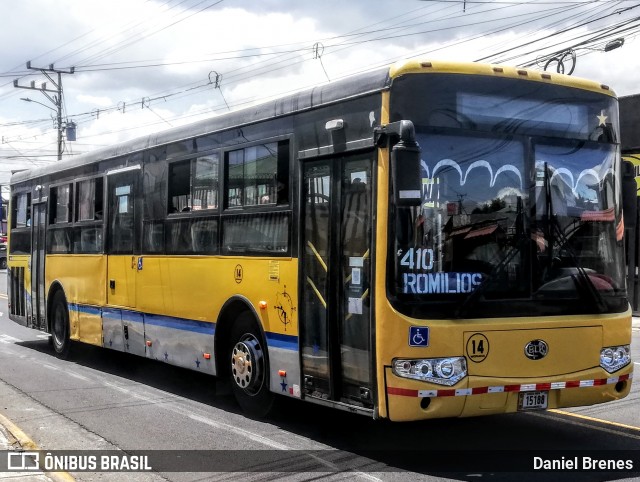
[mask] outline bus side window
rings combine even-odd
[[[164,249],[164,221],[145,221],[143,229],[143,251],[147,253],[161,253]]]
[[[48,250],[50,253],[57,254],[66,254],[71,252],[71,243],[69,237],[69,230],[66,228],[57,228],[49,231]]]
[[[190,184],[190,171],[191,161],[190,159],[169,164],[169,200],[168,213],[183,212],[185,208],[190,206],[192,202]]]
[[[349,252],[354,256],[362,256],[368,248],[368,233],[370,221],[369,216],[369,189],[369,185],[356,176],[346,189],[344,204],[344,233],[345,245]]]
[[[31,193],[23,193],[13,197],[12,205],[11,228],[17,228],[30,226],[31,220]]]
[[[289,140],[254,145],[240,149],[228,151],[225,156],[226,208],[254,206],[268,204],[272,205],[288,203],[289,163]]]
[[[172,219],[167,221],[166,228],[166,249],[168,254],[187,254],[192,252],[192,241],[190,225],[191,223],[191,218],[186,218]]]
[[[284,254],[289,252],[290,214],[283,212],[263,213],[246,216],[228,216],[223,219],[223,252],[228,253],[243,253],[259,255],[261,253]]]
[[[111,253],[129,253],[133,251],[134,233],[134,217],[133,194],[133,185],[122,185],[115,188],[112,202],[110,219],[111,231]]]
[[[218,227],[218,223],[217,219],[207,219],[196,219],[191,226],[191,234],[193,246],[193,251],[197,253],[213,254],[217,252]]]
[[[175,162],[169,165],[169,193],[167,210],[168,214],[183,212],[218,209],[218,155],[214,153],[201,157]]]
[[[52,224],[69,223],[72,219],[71,215],[72,211],[72,199],[73,195],[71,187],[71,184],[65,184],[56,187],[52,187],[50,191],[49,223]],[[30,218],[30,212],[28,217]]]

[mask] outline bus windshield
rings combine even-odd
[[[484,111],[477,103],[479,93],[451,96],[458,101],[448,109],[447,123],[455,116],[467,123],[464,128],[430,125],[440,115],[418,116],[417,140],[422,150],[422,204],[416,207],[390,207],[395,211],[389,267],[389,295],[396,308],[409,316],[451,318],[526,315],[620,312],[626,309],[618,146],[610,140],[615,134],[610,124],[599,127],[589,114],[605,116],[612,109],[605,97],[599,113],[590,105],[577,102],[565,110],[559,101],[541,100],[539,89],[532,101],[523,95],[510,107],[492,108],[496,97],[490,92]],[[539,105],[546,105],[561,120],[556,127],[539,113]],[[598,137],[583,126],[592,121]],[[461,97],[467,100],[464,109],[459,102]]]

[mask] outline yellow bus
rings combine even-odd
[[[627,293],[633,314],[637,316],[640,312],[640,285],[638,275],[638,265],[640,258],[639,244],[640,236],[638,229],[638,196],[640,192],[640,94],[619,97],[619,108],[621,143],[621,150],[623,158],[630,166],[623,165],[623,176],[627,166],[630,174],[635,180],[636,188],[634,193],[626,193],[630,199],[623,199],[625,218],[626,257],[628,269],[627,282]]]
[[[633,367],[630,357],[631,315],[626,297],[617,98],[609,86],[556,74],[490,65],[407,60],[246,109],[109,147],[59,163],[12,175],[8,273],[11,320],[51,334],[54,353],[65,358],[76,341],[117,350],[228,379],[241,408],[254,415],[266,415],[277,394],[393,421],[468,416],[585,405],[620,399],[629,394]]]

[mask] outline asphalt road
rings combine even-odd
[[[226,384],[209,377],[140,358],[88,346],[77,346],[69,362],[56,359],[45,335],[22,327],[7,319],[6,280],[4,269],[0,277],[0,412],[26,432],[44,450],[115,450],[127,452],[146,450],[186,450],[216,450],[221,464],[238,458],[250,472],[204,473],[191,468],[189,459],[179,472],[160,469],[147,473],[127,474],[126,480],[140,481],[252,480],[314,480],[318,478],[376,480],[435,480],[441,478],[460,480],[514,480],[515,474],[504,471],[517,455],[554,453],[558,457],[595,453],[614,458],[618,450],[640,451],[640,382],[634,384],[630,396],[620,401],[567,411],[535,412],[488,417],[394,424],[292,400],[283,400],[273,417],[262,421],[242,416]],[[637,473],[626,471],[614,473],[590,472],[529,472],[516,475],[523,480],[620,480],[640,475],[640,465]],[[488,470],[440,474],[434,467],[442,460],[450,467],[456,461],[480,455],[486,456]],[[123,473],[76,472],[77,480],[123,480]],[[640,331],[634,328],[632,352],[636,365],[640,364]],[[286,458],[269,456],[286,452]]]

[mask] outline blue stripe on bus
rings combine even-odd
[[[298,350],[298,336],[287,335],[269,332],[265,332],[267,340],[267,344],[272,347],[285,349],[290,350]]]
[[[144,314],[144,320],[145,324],[180,330],[188,331],[212,335],[215,333],[215,323],[181,318],[177,318],[160,315],[150,314]]]
[[[135,323],[143,323],[143,316],[148,316],[143,313],[135,311],[120,309],[121,316],[122,320]]]
[[[85,305],[81,305],[73,303],[70,303],[69,306],[70,309],[78,312],[92,315],[99,316],[101,315],[101,309],[93,306]]]
[[[120,312],[123,320],[131,322],[141,323],[178,330],[188,331],[211,335],[215,334],[216,324],[211,322],[204,322],[196,320],[145,313],[129,310],[114,308],[105,308],[103,313],[103,309],[92,306],[76,304],[69,304],[69,308],[75,311],[99,316],[102,314],[106,316],[112,315],[116,312]],[[298,337],[293,335],[288,335],[269,332],[265,332],[267,343],[270,347],[298,351]]]

